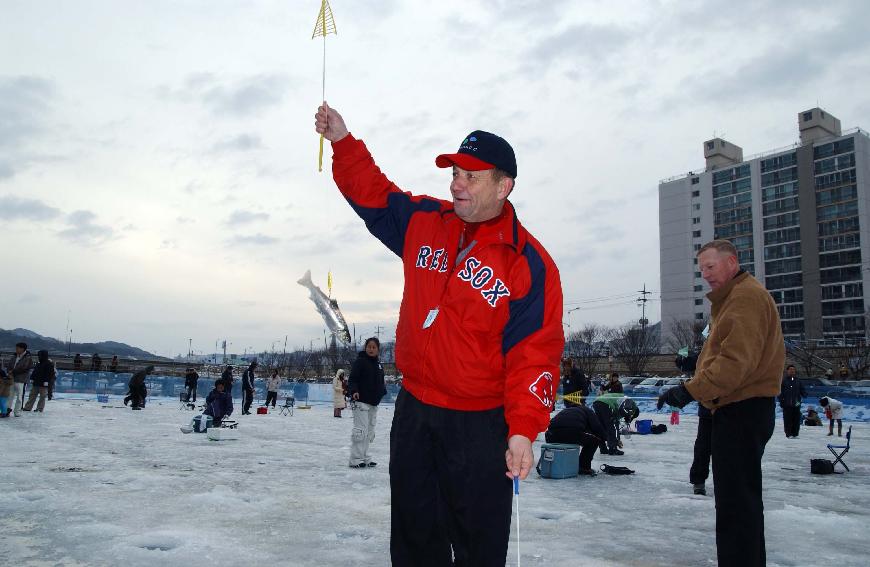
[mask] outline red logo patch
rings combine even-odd
[[[552,407],[554,401],[553,390],[553,379],[552,374],[548,372],[544,372],[530,385],[529,390],[543,405],[549,408]]]

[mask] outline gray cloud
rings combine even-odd
[[[279,104],[290,87],[291,82],[288,76],[283,74],[259,74],[231,81],[223,80],[213,73],[196,73],[188,76],[182,87],[176,90],[163,85],[157,89],[158,96],[186,102],[198,102],[206,106],[211,113],[217,116],[248,117]]]
[[[35,76],[16,76],[12,77],[0,77],[0,180],[13,177],[16,173],[38,158],[27,149],[29,141],[46,131],[46,118],[50,103],[55,95],[55,89],[51,81]]]
[[[239,134],[237,136],[224,140],[213,145],[211,149],[212,153],[237,152],[241,152],[254,150],[262,147],[261,141],[259,136],[254,134]]]
[[[265,221],[269,219],[270,215],[266,213],[259,213],[242,210],[237,210],[232,212],[225,222],[226,225],[232,225],[245,224],[260,221]]]
[[[526,74],[531,73],[540,76],[543,71],[560,64],[569,64],[571,75],[575,75],[585,67],[589,70],[606,66],[607,61],[617,56],[630,44],[632,37],[630,30],[615,26],[584,23],[571,25],[555,34],[544,37],[526,53],[522,68]]]
[[[236,235],[226,240],[226,243],[231,246],[247,246],[274,245],[280,242],[280,239],[258,233],[254,235]]]
[[[97,247],[116,238],[118,233],[111,227],[106,225],[100,225],[95,223],[97,217],[93,212],[85,210],[78,210],[68,215],[66,221],[69,227],[58,232],[58,236],[75,244],[90,247]]]
[[[50,220],[56,218],[61,214],[59,209],[50,206],[39,200],[35,199],[20,198],[10,195],[0,196],[0,208],[6,221],[24,220],[39,221]]]

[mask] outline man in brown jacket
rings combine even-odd
[[[712,445],[712,462],[716,509],[716,536],[719,567],[742,566],[763,566],[766,562],[762,489],[761,461],[765,447],[774,430],[775,398],[779,392],[781,375],[785,360],[785,350],[777,308],[769,292],[750,274],[740,269],[735,247],[726,240],[714,240],[704,245],[697,254],[701,273],[713,290],[706,295],[711,302],[710,334],[699,356],[694,377],[684,385],[670,389],[659,398],[658,408],[666,404],[681,407],[695,399],[713,412]]]

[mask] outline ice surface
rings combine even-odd
[[[113,395],[108,405],[82,399],[66,398],[47,403],[46,412],[0,421],[0,555],[8,565],[121,566],[347,565],[388,566],[390,511],[388,445],[393,408],[382,404],[372,451],[378,468],[361,470],[347,468],[351,418],[333,419],[331,405],[317,404],[292,416],[264,415],[238,416],[240,440],[212,442],[203,434],[184,434],[179,430],[195,413],[178,410],[178,400],[153,398],[144,411],[131,412]],[[594,467],[604,462],[636,469],[636,475],[545,480],[532,473],[520,488],[522,565],[575,566],[715,566],[713,497],[694,496],[687,480],[697,419],[688,413],[665,435],[630,436],[625,439],[625,457],[595,457]],[[868,520],[870,513],[870,459],[868,455],[870,424],[854,422],[853,447],[846,460],[853,472],[822,477],[809,474],[809,458],[829,458],[827,427],[802,428],[799,439],[785,439],[780,420],[763,460],[768,566],[801,566],[822,563],[841,567],[869,565]],[[512,528],[508,565],[516,565],[516,530]],[[664,411],[640,416],[668,423]]]

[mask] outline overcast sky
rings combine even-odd
[[[323,339],[323,323],[298,280],[308,268],[324,290],[330,268],[345,318],[365,337],[384,324],[383,338],[392,338],[402,290],[400,261],[367,233],[331,181],[328,143],[324,173],[318,174],[313,115],[321,96],[322,42],[311,39],[319,1],[3,1],[0,22],[0,206],[4,275],[0,280],[0,328],[25,328],[63,339],[69,314],[74,341],[119,340],[166,356],[186,352],[191,337],[194,351],[211,352],[224,337],[235,351],[281,348],[286,334],[291,348]],[[448,198],[450,172],[433,166],[436,154],[455,151],[463,137],[474,128],[495,131],[513,143],[518,159],[518,183],[512,198],[522,222],[549,250],[562,272],[566,309],[581,307],[564,318],[574,328],[591,321],[614,325],[638,319],[637,289],[659,290],[657,184],[660,179],[703,167],[702,142],[717,133],[752,154],[795,143],[798,112],[820,105],[841,120],[843,128],[870,127],[870,2],[612,2],[488,0],[332,1],[338,33],[327,40],[327,97],[391,179],[406,190]],[[647,309],[650,321],[659,320],[658,292]]]

